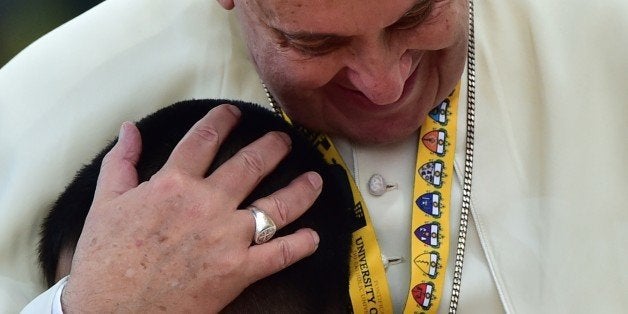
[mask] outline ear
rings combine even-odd
[[[232,0],[217,0],[222,7],[227,10],[230,10],[234,8],[234,1]]]

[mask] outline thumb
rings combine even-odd
[[[111,150],[104,156],[101,166],[94,198],[94,202],[110,200],[122,194],[138,185],[138,177],[136,167],[141,151],[141,137],[139,131],[133,123],[129,122],[124,122],[121,127],[117,142]]]

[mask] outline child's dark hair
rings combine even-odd
[[[292,151],[257,187],[243,202],[239,208],[245,208],[253,201],[268,195],[285,186],[299,175],[307,171],[317,171],[323,178],[323,190],[314,205],[299,219],[278,231],[276,236],[288,234],[302,227],[309,227],[317,231],[320,237],[319,247],[313,255],[276,274],[259,281],[250,286],[223,311],[233,313],[347,313],[351,309],[348,291],[349,273],[349,262],[353,200],[346,173],[340,166],[326,164],[317,150],[293,128],[271,112],[257,105],[232,100],[192,100],[178,103],[153,113],[137,123],[142,136],[142,152],[137,168],[140,182],[147,180],[162,167],[175,146],[189,129],[212,108],[223,103],[230,103],[239,107],[242,112],[240,124],[234,129],[221,147],[208,172],[212,172],[240,149],[270,131],[277,130],[289,134],[292,139]],[[48,285],[53,285],[56,280],[59,257],[64,250],[74,251],[92,201],[102,159],[115,143],[111,143],[80,171],[57,200],[43,223],[39,248],[39,259]]]

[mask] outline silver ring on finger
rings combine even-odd
[[[276,225],[272,219],[266,213],[266,212],[254,206],[249,206],[248,209],[252,214],[255,220],[255,231],[253,241],[256,244],[262,244],[270,240],[274,235],[277,229]]]

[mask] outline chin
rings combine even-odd
[[[391,144],[403,141],[409,137],[414,135],[417,129],[406,131],[405,129],[403,132],[371,133],[364,133],[350,134],[347,138],[354,143],[368,145],[382,145]]]
[[[341,137],[350,141],[353,143],[365,145],[383,145],[396,143],[404,140],[411,136],[415,135],[420,126],[417,124],[405,127],[401,127],[398,125],[394,127],[390,124],[383,124],[379,127],[374,127],[372,126],[360,128],[350,128],[321,131],[325,134]]]
[[[291,108],[284,108],[287,114],[297,123],[312,131],[343,138],[355,143],[368,145],[389,144],[402,141],[416,133],[427,116],[427,110],[400,106],[393,108],[378,107],[378,111],[367,111],[354,108],[349,109],[332,106],[319,105],[314,108],[324,108],[323,110],[313,111],[290,110]],[[301,102],[308,103],[315,103],[311,100]]]
[[[340,124],[340,128],[336,135],[341,136],[350,140],[355,143],[372,145],[385,144],[391,144],[403,141],[416,134],[426,117],[428,113],[418,112],[409,112],[400,115],[396,115],[386,118],[377,118],[359,122],[351,123],[346,123]]]

